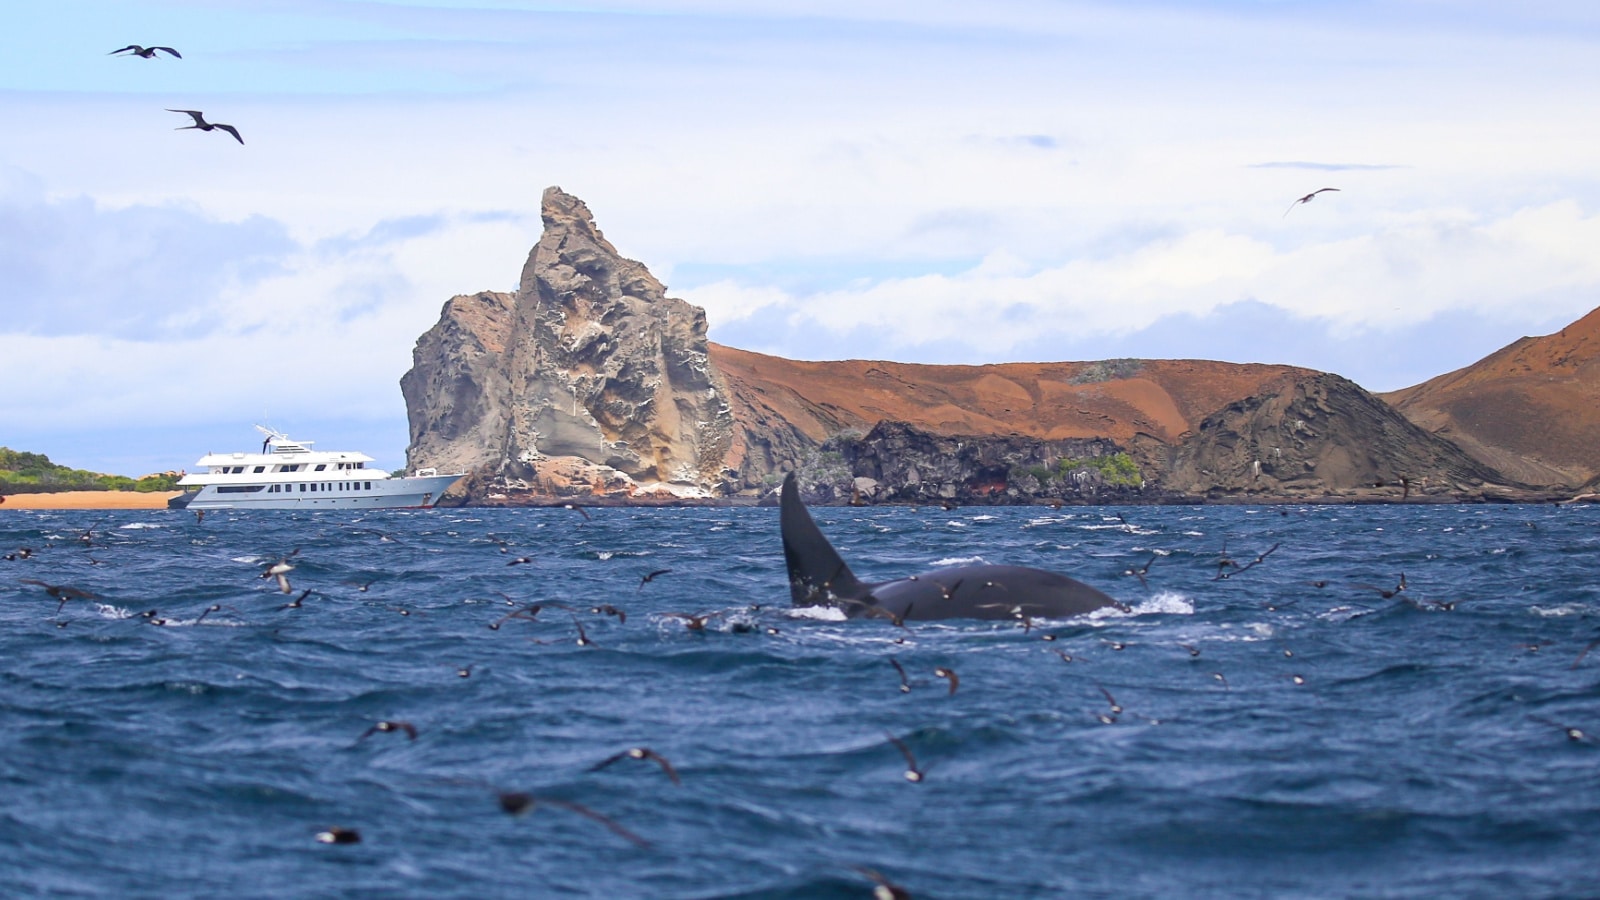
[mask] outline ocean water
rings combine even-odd
[[[1579,658],[1600,635],[1600,508],[1583,506],[815,509],[812,513],[860,577],[876,581],[977,559],[1062,570],[1122,598],[1132,610],[1066,621],[886,623],[790,609],[774,509],[437,510],[352,513],[0,512],[0,551],[36,550],[0,568],[0,896],[843,897],[871,896],[870,868],[917,897],[1572,897],[1600,895],[1600,742],[1568,737],[1567,727],[1600,735],[1600,649]],[[289,595],[263,569],[292,552]],[[600,763],[637,746],[660,754],[682,783],[651,758]],[[533,809],[511,816],[498,799],[509,791],[533,796]],[[316,835],[334,827],[358,831],[360,843],[324,844]],[[58,601],[26,578],[95,595]],[[912,783],[900,741],[925,776]]]

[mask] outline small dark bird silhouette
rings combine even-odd
[[[27,560],[37,552],[33,548],[25,547],[20,547],[17,551],[5,555],[4,559],[8,561]]]
[[[1532,720],[1558,728],[1564,732],[1569,741],[1600,744],[1600,739],[1587,733],[1580,728],[1568,725],[1538,716],[1531,716]]]
[[[710,619],[721,617],[720,611],[704,614],[666,613],[665,616],[683,620],[686,628],[691,631],[703,631]]]
[[[901,680],[900,689],[901,693],[910,693],[911,687],[906,671],[896,658],[890,657],[889,661],[899,675]]]
[[[131,44],[123,48],[112,51],[106,55],[116,55],[124,53],[146,59],[156,58],[155,53],[160,50],[175,58],[182,58],[180,53],[171,47],[161,46],[144,47],[136,44]]]
[[[1217,576],[1212,580],[1225,580],[1260,565],[1266,558],[1279,548],[1280,544],[1276,543],[1250,562],[1242,566],[1227,557],[1225,551],[1223,558],[1219,563]],[[1233,571],[1228,571],[1230,566]]]
[[[1317,190],[1295,200],[1285,212],[1284,217],[1297,205],[1305,204],[1311,202],[1317,194],[1331,191],[1336,192],[1341,189],[1328,187]]]
[[[938,677],[946,679],[949,683],[949,688],[948,695],[954,695],[959,687],[960,681],[959,677],[954,670],[943,667],[934,668],[933,674]]]
[[[304,600],[313,592],[312,589],[304,589],[296,599],[289,603],[279,607],[280,610],[285,609],[296,609],[301,608]]]
[[[362,734],[358,741],[363,740],[376,733],[384,733],[403,732],[407,735],[409,740],[416,740],[418,731],[413,724],[405,721],[395,720],[383,720],[373,725]]]
[[[916,760],[908,746],[892,734],[886,733],[887,738],[900,752],[906,760],[907,768],[904,773],[904,778],[913,783],[921,783],[925,777],[925,772],[918,765]]]
[[[1131,567],[1127,569],[1122,573],[1124,576],[1131,575],[1137,577],[1142,587],[1148,588],[1146,579],[1149,569],[1153,562],[1158,558],[1158,554],[1152,554],[1152,558],[1141,567],[1136,569]]]
[[[535,603],[515,610],[503,616],[495,622],[489,625],[490,630],[499,630],[504,623],[512,619],[534,621],[539,613],[547,606],[558,608],[568,609],[560,604],[548,603]]]
[[[567,503],[562,506],[565,509],[579,512],[585,520],[591,520],[592,518],[588,512],[583,506],[573,503]]]
[[[1383,599],[1389,599],[1406,590],[1407,584],[1404,573],[1400,573],[1398,584],[1392,589],[1388,589],[1376,586],[1370,584],[1358,583],[1351,585],[1354,587],[1377,592]]]
[[[509,814],[519,816],[529,813],[541,804],[567,810],[600,823],[615,834],[641,847],[651,846],[648,842],[611,819],[587,807],[577,803],[519,792],[501,792],[497,796],[500,808]]]
[[[568,610],[578,634],[576,644],[581,647],[596,646],[588,637],[585,629],[575,613]]]
[[[675,785],[682,784],[679,776],[669,761],[649,748],[645,747],[634,747],[616,754],[591,767],[590,771],[597,771],[607,767],[614,763],[625,759],[636,760],[648,760],[656,763]]]
[[[196,129],[208,132],[215,130],[220,130],[232,135],[242,146],[244,142],[237,129],[233,126],[228,124],[207,122],[204,118],[202,111],[174,109],[166,110],[190,115],[195,123],[189,126],[181,126],[174,130],[183,130]]]
[[[505,565],[512,566],[524,564],[530,564],[534,562],[534,558],[530,556],[523,556],[511,560]]]
[[[1197,646],[1185,643],[1179,643],[1178,645],[1187,651],[1192,658],[1196,658],[1201,655],[1201,651]]]
[[[54,585],[35,579],[20,579],[21,583],[34,585],[44,588],[47,595],[59,601],[57,610],[58,614],[69,599],[100,599],[99,595],[73,587],[64,585]]]
[[[259,575],[260,579],[276,578],[281,592],[287,595],[293,591],[287,578],[287,573],[296,567],[289,561],[301,551],[297,547],[294,551],[271,564]]]
[[[1576,669],[1584,659],[1595,647],[1600,646],[1600,639],[1589,642],[1569,667],[1569,669]]]
[[[625,611],[611,604],[603,604],[589,608],[590,612],[597,615],[609,615],[617,618],[620,624],[626,624],[627,615]]]
[[[194,624],[197,625],[204,621],[207,616],[214,612],[218,612],[226,608],[221,604],[213,604],[205,609],[196,620]]]
[[[339,827],[331,827],[316,834],[315,839],[319,842],[329,844],[353,844],[362,842],[360,833],[354,829]]]
[[[911,893],[875,870],[864,866],[852,866],[853,870],[875,883],[873,894],[874,900],[912,900]]]
[[[1119,704],[1107,689],[1102,686],[1096,685],[1109,704],[1111,721],[1113,721],[1124,712],[1124,708]],[[1101,716],[1102,721],[1106,721],[1106,716]]]
[[[652,581],[658,576],[671,573],[672,569],[663,569],[649,572],[642,577],[636,590],[641,590],[644,585]]]

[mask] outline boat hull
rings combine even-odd
[[[431,508],[451,485],[464,476],[454,475],[404,477],[370,481],[371,488],[340,490],[332,483],[322,483],[323,490],[270,492],[269,485],[206,485],[198,491],[187,492],[171,499],[168,508],[193,510],[296,509],[301,510],[352,509]]]

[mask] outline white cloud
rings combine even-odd
[[[1398,220],[1370,234],[1279,248],[1257,238],[1211,229],[1151,241],[1128,252],[1023,271],[1017,259],[996,254],[964,272],[889,279],[803,295],[723,280],[707,287],[678,291],[686,299],[706,306],[714,324],[752,318],[765,310],[782,312],[795,338],[773,341],[791,355],[806,356],[802,335],[870,333],[880,338],[886,353],[915,354],[919,346],[966,347],[973,358],[1005,359],[1011,347],[1056,337],[1065,342],[1130,334],[1171,316],[1204,316],[1247,299],[1324,326],[1337,336],[1417,327],[1449,311],[1494,312],[1515,297],[1520,314],[1537,321],[1583,313],[1600,297],[1600,259],[1590,248],[1600,245],[1600,215],[1585,213],[1573,202],[1560,202],[1485,221],[1452,211]]]

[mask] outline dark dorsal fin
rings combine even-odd
[[[795,475],[790,471],[782,485],[780,507],[780,528],[790,583],[793,604],[797,606],[818,605],[828,602],[828,593],[848,599],[859,599],[866,591],[833,547],[819,530],[800,498]]]

